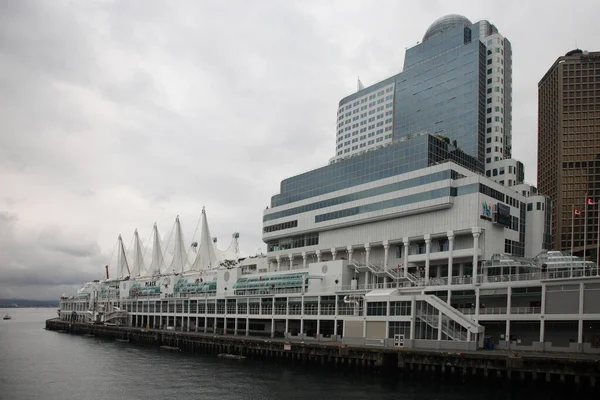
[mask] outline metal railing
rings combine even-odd
[[[541,307],[510,307],[510,314],[541,314]],[[486,307],[479,309],[479,315],[488,315],[492,314],[496,315],[500,314],[503,315],[507,314],[507,307]],[[458,308],[457,310],[466,315],[475,315],[477,309],[473,308]]]

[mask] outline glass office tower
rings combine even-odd
[[[508,186],[522,182],[517,173],[516,161],[507,161],[511,158],[512,70],[512,63],[510,42],[501,36],[495,27],[487,21],[472,23],[465,17],[457,15],[448,15],[437,20],[427,29],[422,42],[406,50],[403,72],[361,90],[341,100],[339,105],[336,150],[332,162],[396,141],[410,138],[416,134],[428,134],[447,138],[461,150],[477,159],[481,171],[490,170],[488,176],[496,181]]]

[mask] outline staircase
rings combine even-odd
[[[369,271],[376,276],[381,277],[388,277],[395,281],[407,281],[411,282],[411,286],[424,286],[417,277],[409,273],[405,278],[402,270],[387,268],[371,263],[362,263],[353,259],[348,262],[349,266],[354,267],[356,271],[360,272],[364,272]]]
[[[451,327],[449,319],[443,315],[442,316],[442,325],[441,330],[445,335],[453,340],[460,341],[467,341],[468,337],[467,333],[460,330],[457,330]],[[417,318],[428,325],[435,329],[439,329],[439,317],[436,315],[428,315],[419,310],[416,314]]]

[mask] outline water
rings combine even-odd
[[[1,316],[8,312],[14,317],[9,321],[0,320],[0,399],[70,400],[107,399],[212,399],[226,400],[235,399],[346,399],[425,399],[451,400],[456,399],[522,399],[541,398],[540,389],[518,387],[502,382],[453,382],[411,377],[388,377],[350,372],[344,372],[311,366],[295,366],[269,361],[250,360],[240,361],[220,359],[212,356],[189,355],[118,342],[54,332],[44,330],[44,321],[57,315],[55,309],[0,309]],[[543,397],[552,398],[551,392]]]

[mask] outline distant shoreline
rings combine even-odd
[[[17,299],[0,299],[0,308],[54,308],[58,307],[58,301],[54,300],[39,300]]]

